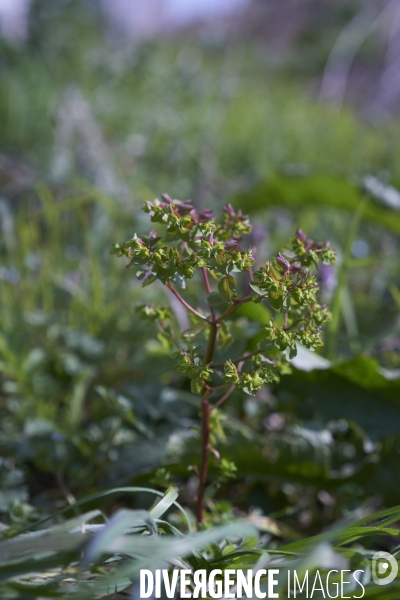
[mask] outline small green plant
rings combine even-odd
[[[255,249],[241,245],[243,237],[252,231],[249,219],[230,205],[226,206],[220,219],[214,218],[210,210],[196,211],[191,201],[172,200],[169,196],[163,195],[161,201],[146,202],[143,209],[164,231],[152,231],[146,236],[139,237],[135,234],[131,240],[113,245],[111,253],[127,257],[130,265],[137,267],[137,276],[144,287],[158,280],[168,288],[190,315],[193,325],[190,329],[181,330],[171,307],[139,306],[139,313],[142,318],[158,323],[162,340],[174,354],[177,372],[191,379],[191,391],[201,397],[201,458],[198,472],[199,480],[196,515],[200,524],[204,518],[204,497],[207,481],[209,451],[219,456],[213,447],[217,409],[227,400],[236,388],[250,395],[255,395],[263,385],[277,381],[280,375],[289,371],[288,360],[296,356],[298,342],[312,350],[321,345],[322,325],[331,318],[329,311],[317,301],[318,283],[311,269],[318,266],[319,262],[334,263],[335,255],[327,243],[316,243],[299,230],[292,240],[291,250],[281,253],[263,265],[255,266]],[[265,303],[273,315],[268,325],[261,327],[255,349],[240,356],[226,356],[231,339],[231,326],[234,313],[245,303]],[[204,288],[204,299],[199,307],[190,305],[177,289],[185,290],[188,280],[192,280],[198,273],[201,277]],[[224,478],[234,476],[235,466],[225,461],[221,464]],[[225,361],[219,361],[218,354],[225,354]]]

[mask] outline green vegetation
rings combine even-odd
[[[26,48],[1,47],[0,126],[0,367],[0,594],[2,598],[118,598],[135,586],[138,569],[180,564],[192,568],[262,568],[276,560],[283,569],[365,568],[366,598],[399,598],[399,579],[382,589],[371,582],[368,566],[376,549],[398,554],[400,492],[397,477],[400,467],[400,320],[399,195],[392,186],[400,184],[397,122],[365,123],[349,108],[339,112],[310,98],[293,73],[293,55],[284,66],[270,64],[261,43],[186,37],[123,48],[103,35],[99,17],[79,2],[38,2]],[[149,233],[147,219],[138,209],[166,191],[185,201],[190,197],[199,212],[212,205],[215,214],[230,202],[232,214],[248,214],[254,226],[245,243],[240,271],[256,246],[256,266],[264,265],[284,247],[298,228],[315,240],[329,240],[338,257],[335,265],[317,266],[318,301],[331,307],[332,319],[324,326],[323,347],[303,334],[302,340],[285,337],[284,313],[298,309],[301,288],[291,306],[283,307],[287,255],[271,265],[275,286],[269,302],[237,302],[234,281],[221,271],[212,287],[211,304],[219,318],[229,311],[229,331],[222,332],[217,364],[261,350],[268,334],[275,358],[286,352],[278,381],[259,364],[252,366],[267,384],[245,380],[229,362],[222,382],[210,379],[193,354],[213,327],[202,278],[194,275],[181,295],[198,314],[182,309],[172,272],[142,289],[132,270],[108,253],[112,243]],[[215,387],[228,381],[255,393],[254,397],[234,388],[222,411],[212,411],[210,427],[212,439],[204,499],[204,524],[195,524],[203,382]],[[227,250],[220,265],[208,262],[212,253],[206,243],[201,257],[188,254],[185,268],[217,270],[233,257]],[[184,338],[191,364],[182,355],[176,372],[170,333]],[[257,277],[251,296],[263,298],[271,285],[266,270]],[[317,70],[328,49],[317,40],[312,45]],[[156,323],[172,316],[165,333]],[[214,391],[216,403],[230,386]],[[236,286],[244,293],[245,284],[239,272]],[[217,288],[226,305],[215,306]],[[317,76],[298,66],[300,77]],[[129,254],[129,243],[118,250]]]
[[[328,308],[317,303],[318,282],[309,267],[335,263],[335,255],[328,244],[315,243],[299,229],[292,241],[292,249],[285,258],[280,252],[275,259],[254,271],[256,249],[245,250],[241,245],[243,237],[253,231],[249,220],[240,210],[236,212],[230,204],[223,208],[223,220],[216,220],[209,208],[197,213],[191,201],[181,202],[163,194],[162,201],[148,202],[142,207],[155,223],[166,229],[165,242],[155,229],[142,239],[136,235],[128,242],[114,244],[111,253],[129,258],[129,266],[138,266],[137,277],[145,288],[156,280],[165,285],[192,319],[190,328],[180,328],[179,317],[168,306],[157,308],[150,304],[140,306],[138,311],[142,319],[158,324],[160,329],[158,337],[168,351],[173,352],[176,360],[176,371],[190,379],[190,392],[201,397],[201,462],[197,472],[199,480],[196,515],[199,525],[205,518],[204,508],[207,483],[209,452],[214,452],[224,478],[235,477],[236,465],[221,457],[213,445],[222,431],[219,408],[237,388],[250,396],[256,396],[264,385],[277,382],[280,374],[288,375],[291,371],[287,361],[297,356],[297,343],[313,351],[322,344],[322,325],[332,318]],[[226,352],[236,339],[248,341],[243,333],[257,314],[271,315],[268,325],[254,332],[252,352],[243,349],[238,358]],[[177,290],[175,284],[184,290],[199,270],[203,281],[207,315],[190,305]],[[247,305],[247,319],[234,333],[231,321],[232,315]],[[211,277],[218,281],[216,291],[212,290]],[[238,296],[237,277],[243,289]],[[218,365],[218,355],[225,356],[223,362]],[[272,318],[273,311],[279,311],[277,318]],[[216,393],[220,396],[216,401],[212,394]],[[264,306],[263,301],[267,301],[269,309]]]

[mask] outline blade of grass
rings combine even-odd
[[[73,509],[88,503],[105,498],[109,496],[117,494],[146,493],[154,494],[163,498],[164,494],[156,490],[150,488],[140,487],[120,487],[91,494],[79,500],[73,504],[65,507],[57,511],[49,516],[19,530],[15,532],[15,536],[31,530],[42,525],[51,519],[60,516]],[[192,526],[189,518],[186,512],[180,504],[174,500],[171,504],[175,505],[180,510],[184,516],[188,525],[189,532],[192,532]]]
[[[349,269],[348,264],[351,257],[351,250],[357,234],[361,219],[369,201],[368,197],[364,196],[361,200],[353,216],[350,226],[348,234],[342,262],[338,274],[338,280],[332,303],[332,319],[329,324],[327,330],[327,336],[328,354],[330,357],[335,356],[337,347],[337,341],[340,323],[340,319],[341,307],[343,299],[343,293],[346,283]]]

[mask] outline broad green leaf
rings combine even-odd
[[[269,302],[271,305],[275,310],[279,310],[282,308],[282,304],[283,300],[282,295],[279,294],[275,292],[269,292],[268,297]]]
[[[250,282],[249,284],[252,289],[259,295],[262,296],[266,296],[267,292],[259,287],[258,285],[253,282]]]
[[[207,295],[207,299],[208,303],[212,306],[219,306],[225,303],[225,302],[221,296],[218,292],[211,292],[211,293]]]
[[[266,482],[296,482],[321,486],[326,486],[329,482],[332,465],[332,435],[326,428],[313,429],[304,427],[294,426],[289,429],[283,434],[272,432],[268,434],[267,438],[263,435],[257,435],[252,431],[245,431],[239,428],[234,430],[231,422],[230,432],[224,445],[223,456],[236,465],[238,478],[252,477],[256,480]],[[185,464],[195,464],[197,452],[197,440],[191,439],[174,459],[177,463],[170,466],[170,470],[176,475],[183,476],[186,471]],[[217,467],[210,463],[210,478],[217,475]]]
[[[251,320],[258,322],[263,325],[269,325],[271,317],[271,314],[267,307],[263,304],[255,304],[253,301],[244,303],[237,309],[235,314],[246,317]]]
[[[306,348],[306,347],[299,343],[296,344],[297,350],[297,355],[291,359],[291,363],[297,370],[309,372],[315,370],[325,370],[331,368],[331,361]]]
[[[221,297],[225,302],[232,302],[236,295],[236,281],[232,275],[226,275],[219,281],[218,286],[218,290]]]
[[[298,363],[299,369],[292,377],[282,377],[277,389],[292,393],[296,413],[302,418],[308,418],[316,411],[326,421],[333,419],[346,419],[356,423],[374,440],[381,440],[389,435],[397,435],[400,416],[400,379],[387,377],[374,359],[362,356],[338,363],[331,363],[314,353],[306,353],[302,347],[298,346],[301,354],[291,362],[295,367]]]
[[[198,377],[196,377],[191,380],[190,384],[191,390],[192,393],[197,395],[201,393],[204,384],[202,379]]]
[[[259,184],[252,190],[239,195],[233,201],[235,206],[246,207],[247,211],[259,210],[274,205],[282,207],[302,209],[306,207],[318,208],[330,207],[346,211],[356,211],[364,194],[361,187],[347,180],[327,174],[315,174],[310,176],[290,177],[279,174],[275,174],[266,181]],[[364,211],[363,218],[368,220],[374,224],[380,224],[390,231],[400,235],[400,211],[370,200]]]

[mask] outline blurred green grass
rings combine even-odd
[[[27,45],[23,50],[2,46],[2,84],[0,92],[1,151],[35,167],[40,177],[52,177],[64,183],[78,174],[95,179],[98,170],[109,168],[121,184],[126,184],[135,198],[152,197],[160,191],[170,190],[178,197],[194,197],[205,203],[222,199],[233,190],[242,189],[286,166],[305,167],[350,176],[387,171],[395,184],[399,179],[398,125],[396,121],[371,123],[361,120],[350,107],[340,111],[312,99],[306,91],[312,81],[299,66],[286,71],[282,63],[274,67],[268,63],[268,46],[228,38],[218,43],[187,37],[147,42],[140,46],[120,45],[103,34],[104,28],[96,14],[80,3],[68,2],[63,11],[38,6]],[[100,149],[90,137],[94,133],[102,142]],[[313,52],[319,53],[318,42]]]

